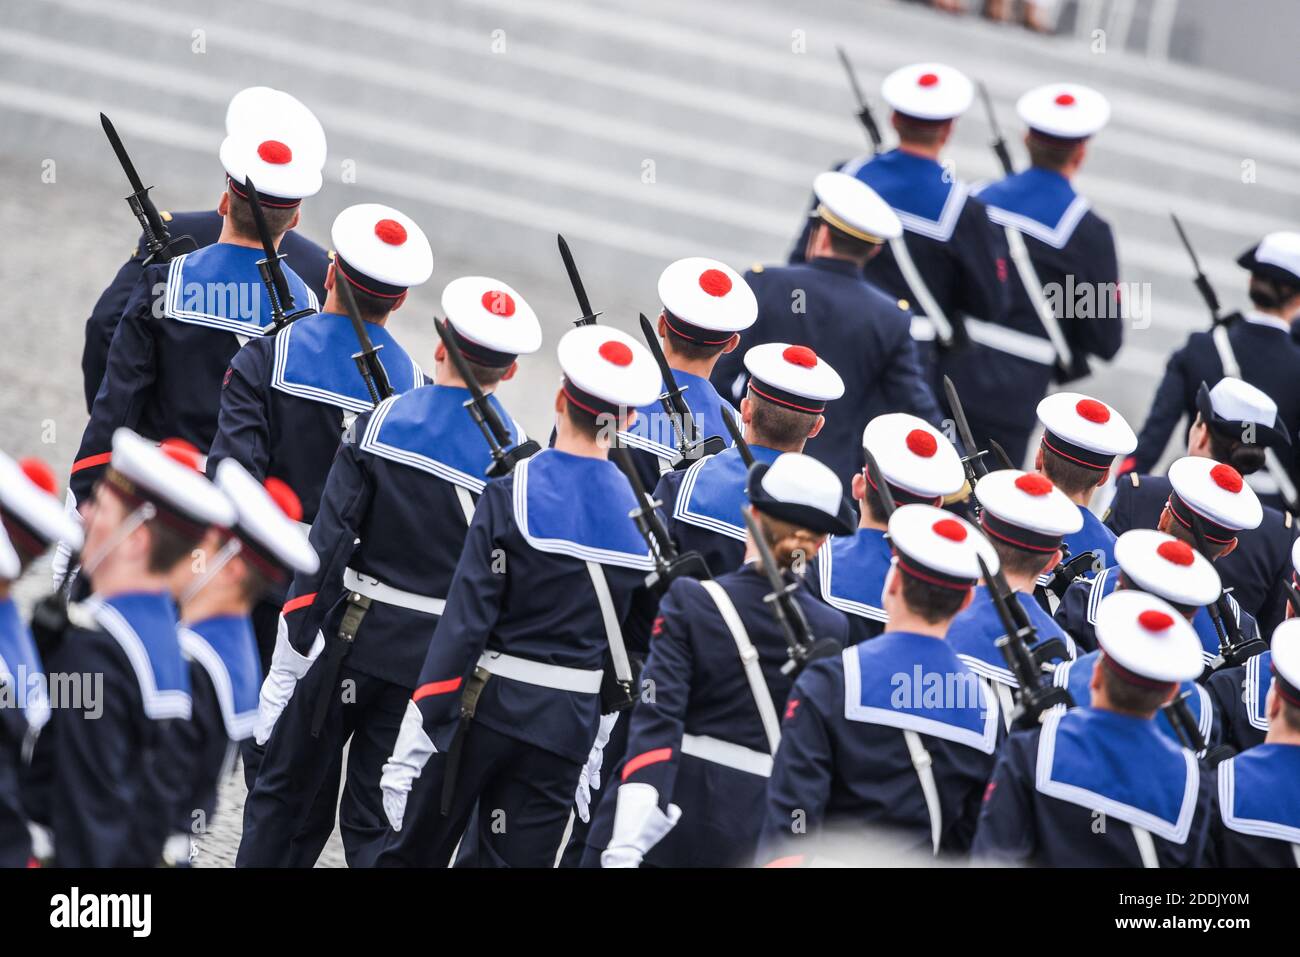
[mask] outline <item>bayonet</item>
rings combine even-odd
[[[836,51],[847,77],[858,107],[857,117],[866,132],[874,154],[879,154],[882,149],[882,137],[877,122],[858,82],[855,71],[843,47],[837,45]]]
[[[254,184],[250,177],[246,177],[243,183],[265,257],[257,264],[272,312],[273,333],[279,331],[298,319],[314,314],[310,307],[295,311],[295,302],[281,264],[284,255],[277,251]],[[344,277],[336,277],[340,286],[347,291],[347,302],[352,302],[351,292]],[[353,302],[350,311],[355,312],[355,306]]]
[[[747,470],[754,465],[755,461],[752,451],[744,437],[739,425],[735,421],[733,417],[724,410],[722,416],[724,424],[731,436],[734,443]]]
[[[102,127],[133,192],[125,198],[142,229],[148,254],[142,262],[146,266],[155,263],[165,263],[176,256],[195,251],[198,247],[194,239],[187,235],[172,238],[165,223],[149,195],[150,187],[144,186],[114,126],[107,116],[101,112],[100,117]]]
[[[1002,168],[1004,175],[1009,176],[1013,175],[1015,171],[1007,144],[1001,132],[987,87],[982,81],[978,81],[977,85],[994,139],[990,142]]]
[[[658,510],[662,503],[655,500],[645,486],[626,447],[615,444],[610,450],[612,458],[631,484],[638,506],[629,514],[649,547],[656,569],[646,577],[646,586],[657,595],[662,595],[676,578],[685,577],[707,580],[712,577],[706,562],[698,552],[678,552],[663,522]]]
[[[336,286],[360,347],[352,358],[367,387],[372,405],[377,406],[382,400],[395,394],[378,354],[382,347],[373,345],[358,310],[348,281],[345,277],[336,276]]]
[[[879,496],[885,513],[883,517],[887,523],[897,507],[892,492],[872,452],[864,447],[865,466],[867,473]]]
[[[692,412],[683,397],[684,389],[677,384],[674,372],[668,362],[654,328],[643,313],[639,317],[641,330],[655,360],[667,390],[660,398],[661,405],[671,424],[677,440],[679,458],[671,464],[674,469],[681,468],[684,463],[725,450],[727,443],[719,436],[712,436],[698,441],[693,438],[697,433],[697,428]]]
[[[1221,312],[1221,307],[1217,295],[1203,269],[1177,214],[1171,211],[1170,216],[1182,244],[1187,252],[1195,271],[1194,284],[1210,312],[1213,325],[1218,325],[1224,322]]]
[[[582,315],[574,322],[575,326],[580,326],[596,324],[601,313],[593,311],[568,243],[562,235],[557,234],[557,242],[562,259]]]

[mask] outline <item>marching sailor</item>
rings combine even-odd
[[[898,217],[871,188],[843,173],[822,173],[814,182],[816,202],[810,224],[809,255],[785,267],[756,267],[744,276],[759,300],[759,318],[745,338],[750,343],[794,342],[808,347],[819,356],[831,358],[846,377],[842,394],[831,407],[831,427],[809,441],[806,452],[835,470],[847,489],[852,478],[863,466],[857,442],[866,423],[883,412],[905,411],[937,425],[943,420],[928,379],[921,366],[917,346],[909,334],[910,315],[901,293],[887,295],[862,278],[863,264],[878,261],[883,244],[902,235]],[[737,400],[745,394],[746,370],[736,353],[721,358],[712,377],[719,390]]]
[[[1007,601],[1017,601],[1036,630],[1039,645],[1057,638],[1062,643],[1065,661],[1076,656],[1075,644],[1034,598],[1034,586],[1041,576],[1049,574],[1060,561],[1063,538],[1079,530],[1081,514],[1068,497],[1040,474],[1008,469],[989,473],[976,484],[975,497],[980,506],[979,523],[993,550],[997,553],[1006,582],[1013,592]],[[1014,703],[1013,690],[1020,686],[997,642],[1007,632],[985,583],[977,587],[970,605],[953,619],[946,636],[951,648],[971,670],[990,682],[1009,727]]]
[[[637,410],[637,417],[620,439],[632,450],[631,457],[646,488],[653,489],[662,475],[670,472],[682,456],[681,441],[697,444],[712,436],[720,436],[729,447],[732,443],[720,416],[739,418],[731,403],[721,396],[709,379],[720,357],[737,349],[742,333],[754,324],[759,308],[749,284],[734,270],[718,261],[698,256],[672,262],[659,276],[657,287],[662,307],[656,330],[664,356],[694,421],[695,435],[678,435],[683,424],[657,400]],[[665,382],[660,392],[667,392],[669,386]]]
[[[1211,390],[1203,382],[1196,396],[1197,412],[1189,431],[1188,455],[1224,465],[1249,481],[1265,461],[1265,446],[1281,443],[1287,427],[1280,420],[1275,403],[1259,390],[1238,378],[1222,378]],[[1283,581],[1290,572],[1290,553],[1299,532],[1290,513],[1265,505],[1258,523],[1234,528],[1237,545],[1229,552],[1225,552],[1215,561],[1225,588],[1230,589],[1236,601],[1257,619],[1262,632],[1269,633],[1286,616]],[[1120,479],[1105,522],[1117,535],[1131,528],[1151,528],[1159,523],[1172,489],[1172,468],[1167,476],[1138,475],[1135,471]]]
[[[109,461],[111,437],[117,428],[128,427],[153,440],[176,436],[206,453],[216,433],[223,377],[234,355],[246,340],[264,335],[272,325],[272,308],[257,266],[264,254],[244,182],[252,177],[274,242],[298,223],[301,200],[320,190],[325,141],[313,116],[304,111],[245,119],[222,141],[220,157],[228,179],[217,210],[224,217],[219,242],[144,269],[127,302],[109,349],[106,370],[72,467],[70,490],[76,502],[84,502]],[[317,309],[317,297],[287,264],[283,275],[296,302]]]
[[[1217,808],[1212,817],[1206,864],[1223,867],[1300,867],[1300,747],[1300,621],[1291,618],[1274,632],[1272,643],[1271,678],[1266,704],[1269,727],[1264,743],[1222,762],[1217,769]]]
[[[843,381],[832,366],[806,346],[768,343],[750,348],[744,355],[745,366],[751,377],[740,402],[740,416],[747,446],[755,461],[769,465],[785,452],[802,452],[807,441],[820,433],[826,421],[823,413],[828,403],[843,394]],[[661,503],[666,526],[680,551],[698,551],[712,572],[719,574],[737,569],[743,561],[747,534],[741,511],[746,500],[747,469],[740,450],[733,447],[700,460],[681,470],[664,474],[653,495]]]
[[[780,736],[780,715],[793,682],[789,642],[770,606],[771,585],[754,545],[748,544],[745,565],[712,581],[678,578],[663,598],[642,680],[656,689],[653,698],[641,698],[630,715],[626,761],[622,764],[616,801],[603,800],[588,837],[587,864],[609,866],[748,866],[753,859],[763,815],[765,787]],[[810,456],[786,452],[770,463],[754,463],[747,485],[754,516],[783,577],[794,574],[795,598],[807,619],[811,638],[845,644],[848,636],[845,617],[815,600],[791,565],[809,560],[832,534],[852,531],[852,511],[833,472]]]
[[[157,446],[125,428],[113,434],[111,461],[83,510],[86,532],[81,568],[94,593],[88,600],[68,606],[68,625],[47,658],[47,672],[83,680],[81,707],[56,708],[34,752],[31,786],[25,799],[33,821],[53,831],[53,858],[60,867],[152,866],[160,864],[182,784],[181,731],[191,716],[190,679],[176,629],[177,610],[169,589],[173,572],[192,561],[192,553],[212,526],[228,528],[234,520],[234,505],[198,471],[199,456],[181,443]]]
[[[213,481],[235,507],[236,519],[229,531],[210,529],[200,545],[201,562],[182,563],[175,573],[172,590],[177,595],[180,613],[179,638],[182,652],[190,665],[192,715],[180,730],[180,753],[187,759],[186,788],[174,822],[180,828],[168,841],[164,860],[180,866],[198,850],[191,841],[201,839],[215,814],[219,781],[231,770],[238,745],[252,735],[257,715],[262,673],[250,615],[257,600],[266,590],[283,586],[294,572],[312,573],[319,562],[300,526],[301,504],[292,489],[274,476],[261,484],[234,459],[224,459],[217,465]]]
[[[76,552],[82,545],[82,529],[57,500],[54,473],[39,459],[14,460],[0,452],[0,867],[25,867],[34,858],[28,818],[22,807],[21,781],[36,738],[49,720],[51,709],[48,682],[37,646],[13,599],[12,590],[17,578],[54,543],[61,542]]]
[[[968,354],[950,372],[960,394],[972,399],[966,413],[977,441],[992,437],[1001,444],[1014,464],[1023,464],[1035,422],[1029,410],[1044,397],[1053,379],[1069,381],[1089,375],[1088,355],[1113,359],[1122,344],[1123,326],[1118,295],[1118,260],[1111,228],[1076,191],[1071,182],[1084,162],[1090,138],[1105,126],[1111,110],[1103,95],[1082,85],[1056,83],[1030,90],[1019,99],[1016,109],[1028,128],[1025,138],[1031,167],[974,192],[987,207],[989,217],[1004,233],[1014,276],[1008,283],[1008,312],[1000,324],[967,319],[966,329],[974,341]],[[998,402],[980,401],[995,394]]]
[[[1090,575],[1111,564],[1111,553],[1116,535],[1088,508],[1096,491],[1108,481],[1115,458],[1132,452],[1136,440],[1130,427],[1118,411],[1105,403],[1079,393],[1062,392],[1044,397],[1037,406],[1037,416],[1044,429],[1034,464],[1035,470],[1045,476],[1076,505],[1083,525],[1064,537],[1068,560],[1076,560],[1086,552],[1093,552],[1094,559],[1086,573]]]
[[[387,831],[378,783],[446,603],[492,458],[489,446],[464,406],[471,395],[441,341],[435,353],[434,383],[384,401],[373,413],[364,413],[334,460],[310,539],[321,560],[318,572],[297,574],[290,589],[271,672],[264,685],[256,741],[267,744],[265,758],[245,806],[244,830],[237,863],[241,866],[312,865],[331,833],[344,747],[350,743],[347,778],[338,820],[349,865],[372,864]],[[536,352],[543,342],[540,324],[530,305],[511,286],[490,277],[458,277],[445,287],[440,301],[450,329],[481,391],[518,444],[523,434],[492,393],[517,371],[517,356]],[[346,632],[351,647],[337,669],[317,659],[327,642],[336,644]],[[314,803],[328,806],[327,828],[294,833]]]
[[[757,864],[798,864],[816,856],[819,837],[830,837],[839,826],[895,832],[903,846],[934,853],[963,854],[971,844],[980,796],[993,767],[994,752],[1001,735],[998,706],[976,674],[966,667],[943,638],[954,616],[971,602],[972,588],[980,574],[978,558],[995,570],[998,557],[979,531],[962,519],[929,505],[903,505],[890,518],[888,530],[895,557],[882,597],[889,617],[883,635],[845,649],[843,654],[812,662],[798,678],[786,704],[780,742],[769,781]]]
[[[330,235],[337,255],[326,276],[328,294],[323,311],[296,321],[277,334],[253,339],[233,357],[221,388],[218,428],[210,450],[210,469],[226,458],[234,458],[259,480],[276,476],[296,492],[302,504],[302,521],[309,526],[316,517],[321,494],[342,434],[358,415],[373,408],[372,394],[353,357],[361,348],[337,287],[342,280],[349,284],[358,312],[392,388],[400,394],[424,383],[424,374],[386,327],[392,312],[402,307],[410,287],[421,285],[432,274],[433,253],[422,229],[402,212],[380,204],[359,204],[344,209],[335,219]],[[270,663],[283,596],[278,589],[268,593],[256,608],[254,623],[263,662]]]
[[[143,272],[149,252],[142,236],[131,256],[119,269],[113,280],[100,295],[86,324],[85,339],[81,361],[87,412],[91,412],[96,394],[104,377],[110,343],[128,300]],[[298,113],[310,115],[306,108],[290,94],[264,87],[252,87],[239,92],[230,102],[226,117],[226,133],[232,134],[247,121],[269,116]],[[291,228],[282,236],[280,250],[320,301],[326,296],[324,283],[329,260],[326,250]],[[223,213],[214,210],[159,213],[173,236],[190,236],[200,248],[219,242],[223,227]],[[320,131],[320,151],[324,159],[324,134]]]
[[[517,465],[512,474],[488,483],[479,502],[441,617],[381,781],[384,807],[393,829],[378,862],[382,866],[445,865],[477,803],[479,857],[510,866],[551,866],[559,853],[581,771],[601,723],[603,662],[612,661],[619,689],[610,699],[635,694],[619,624],[655,562],[630,515],[638,505],[628,480],[609,459],[610,426],[626,429],[637,408],[653,402],[663,381],[647,348],[616,329],[591,324],[568,331],[557,348],[564,381],[555,399],[556,437],[554,446]]]
[[[808,578],[814,594],[849,617],[851,644],[879,635],[888,619],[882,598],[893,555],[887,539],[887,517],[881,495],[866,467],[852,481],[852,497],[860,503],[857,529],[848,535],[837,535],[817,554]],[[940,432],[923,420],[905,413],[887,413],[872,420],[863,431],[862,446],[874,456],[895,503],[941,505],[946,497],[960,492],[966,482],[963,467],[954,445]]]
[[[906,233],[883,236],[889,247],[865,264],[865,277],[894,298],[911,303],[917,310],[911,324],[913,337],[923,343],[923,367],[932,368],[933,344],[963,346],[974,333],[964,329],[968,316],[989,325],[1002,324],[1008,306],[1005,238],[989,219],[983,202],[971,196],[968,185],[955,176],[950,162],[939,159],[952,134],[955,123],[973,101],[973,84],[962,72],[941,63],[918,63],[895,70],[884,79],[880,95],[892,109],[890,121],[899,138],[899,147],[876,156],[866,155],[840,165],[837,169],[864,182],[894,210]],[[808,221],[789,258],[792,263],[813,259],[817,219]],[[962,349],[948,355],[940,351],[939,370],[946,371],[966,361]],[[930,418],[923,410],[896,407],[872,410],[868,417],[882,411],[908,411]],[[1005,395],[1006,382],[999,382],[989,397]]]
[[[987,788],[971,855],[978,861],[1055,866],[1186,867],[1198,863],[1204,850],[1210,821],[1213,774],[1202,771],[1194,754],[1162,734],[1155,720],[1158,710],[1178,695],[1180,683],[1195,679],[1202,670],[1200,643],[1188,621],[1161,598],[1124,589],[1105,597],[1098,612],[1096,630],[1101,652],[1091,674],[1091,707],[1049,710],[1040,727],[1012,734],[1001,748],[996,768]]]
[[[1168,440],[1184,416],[1192,423],[1201,410],[1198,395],[1202,383],[1215,384],[1224,376],[1243,379],[1272,398],[1282,431],[1289,439],[1284,447],[1274,443],[1276,458],[1265,470],[1255,471],[1251,483],[1270,505],[1286,508],[1281,494],[1290,483],[1293,500],[1298,447],[1291,441],[1300,425],[1300,379],[1293,373],[1300,361],[1300,345],[1292,335],[1292,323],[1300,314],[1300,232],[1278,232],[1267,235],[1239,257],[1236,263],[1250,273],[1249,294],[1253,309],[1231,315],[1212,331],[1191,333],[1185,345],[1171,356],[1140,434],[1132,466],[1139,472],[1150,472],[1162,456]]]
[[[1055,685],[1068,689],[1077,707],[1090,707],[1092,670],[1099,655],[1095,631],[1098,610],[1105,597],[1117,591],[1135,590],[1161,597],[1190,622],[1201,644],[1203,665],[1207,668],[1220,652],[1220,639],[1206,606],[1216,601],[1223,591],[1215,565],[1182,540],[1156,530],[1134,529],[1119,537],[1114,548],[1116,563],[1089,580],[1079,580],[1070,587],[1056,612],[1056,621],[1072,635],[1081,648],[1090,649],[1075,660],[1061,663],[1052,675]],[[1197,722],[1202,739],[1209,747],[1219,743],[1221,732],[1208,690],[1196,681],[1185,681],[1179,689]],[[1257,633],[1254,621],[1227,596],[1242,632],[1253,637]],[[1178,733],[1164,713],[1157,719],[1162,731],[1178,742]]]

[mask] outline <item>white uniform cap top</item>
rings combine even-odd
[[[1092,136],[1105,126],[1110,116],[1110,105],[1102,94],[1086,86],[1069,83],[1057,83],[1035,88],[1022,95],[1017,103],[1017,113],[1030,129],[1060,139],[1074,140]]]
[[[565,378],[584,395],[576,395],[566,387],[566,396],[581,407],[586,406],[588,397],[607,405],[634,408],[650,405],[661,394],[662,380],[654,360],[645,346],[620,330],[608,326],[589,325],[572,329],[563,336],[557,347],[557,357]],[[588,408],[597,413],[608,410],[597,408]]]
[[[1270,645],[1272,669],[1276,672],[1275,681],[1279,676],[1290,688],[1284,688],[1275,683],[1274,688],[1283,694],[1288,703],[1300,707],[1300,618],[1290,618],[1285,620],[1274,629]]]
[[[1095,626],[1098,643],[1107,658],[1122,669],[1121,676],[1131,681],[1134,677],[1161,684],[1179,683],[1197,678],[1203,671],[1202,646],[1193,626],[1175,609],[1161,598],[1137,590],[1123,589],[1111,593],[1099,604]]]
[[[862,444],[874,457],[885,479],[890,485],[921,498],[936,499],[953,494],[961,489],[965,481],[964,469],[956,449],[946,437],[924,420],[906,413],[886,413],[873,418],[863,430]]]
[[[1262,507],[1255,492],[1243,479],[1240,473],[1230,465],[1209,458],[1188,456],[1172,462],[1167,474],[1177,498],[1214,526],[1230,532],[1253,529],[1260,525],[1263,515]],[[1177,501],[1173,510],[1176,517],[1185,524],[1191,519],[1180,513]],[[1206,530],[1212,541],[1223,541],[1222,536],[1215,536],[1216,529],[1212,527]]]
[[[464,339],[493,353],[509,356],[533,354],[541,347],[542,331],[536,314],[524,298],[509,285],[499,280],[481,276],[466,276],[452,280],[444,289],[441,296],[442,310],[456,332]],[[475,362],[481,357],[469,356]],[[495,365],[500,363],[487,362],[482,364]]]
[[[241,538],[249,539],[257,547],[271,556],[281,565],[293,572],[315,573],[319,566],[319,560],[299,522],[290,517],[268,489],[260,483],[236,460],[227,457],[217,464],[214,477],[216,485],[234,505],[237,514],[236,527]]]
[[[675,261],[666,267],[659,277],[657,287],[659,298],[668,313],[699,330],[720,334],[707,340],[692,329],[676,330],[685,338],[705,344],[725,343],[731,335],[749,328],[756,321],[758,310],[756,296],[741,275],[724,263],[703,257],[690,257]],[[669,327],[674,328],[670,318]]]
[[[753,347],[744,355],[744,364],[755,381],[750,383],[755,392],[764,398],[805,412],[820,413],[827,402],[840,398],[845,393],[843,380],[831,365],[806,346],[777,342],[772,342]]]
[[[997,553],[985,537],[973,526],[964,520],[938,507],[921,504],[909,504],[897,508],[888,522],[888,533],[900,566],[906,572],[941,587],[968,588],[981,577],[978,558],[982,557],[991,572],[996,572],[1000,566]]]
[[[229,103],[226,115],[226,132],[228,136],[246,135],[259,140],[275,138],[275,131],[286,123],[290,123],[302,138],[298,147],[305,162],[314,157],[318,167],[323,167],[326,157],[326,138],[322,127],[312,111],[289,93],[268,87],[260,86],[247,88],[235,94]]]
[[[1014,469],[1003,469],[986,474],[977,482],[974,493],[984,512],[1018,529],[1041,536],[1041,540],[1029,540],[1034,536],[1013,536],[1017,539],[1010,543],[1032,550],[1049,551],[1059,546],[1059,540],[1065,535],[1077,532],[1082,526],[1083,518],[1079,508],[1045,476]],[[983,527],[986,532],[998,537],[1000,526],[985,523]]]
[[[1212,409],[1221,418],[1236,422],[1253,422],[1271,429],[1277,422],[1277,406],[1274,400],[1255,386],[1238,378],[1224,377],[1209,392]]]
[[[353,273],[360,272],[364,277],[353,277],[356,282],[364,285],[364,278],[375,280],[381,287],[370,290],[380,295],[391,296],[393,289],[417,286],[428,280],[433,270],[433,253],[425,233],[409,216],[389,206],[375,203],[365,203],[348,207],[337,215],[331,229],[331,240],[338,258],[342,259]],[[261,192],[261,183],[254,181]]]
[[[222,141],[219,152],[220,161],[237,190],[242,196],[244,180],[251,177],[259,194],[267,205],[295,205],[299,200],[316,194],[322,186],[321,170],[325,158],[322,133],[318,121],[305,107],[287,107],[284,100],[258,94],[236,109],[236,129]]]
[[[1137,440],[1133,430],[1119,412],[1105,403],[1080,393],[1060,392],[1045,397],[1037,406],[1037,416],[1047,432],[1042,442],[1055,452],[1089,467],[1101,469],[1108,468],[1116,455],[1126,455],[1136,448]]]
[[[23,466],[4,453],[0,451],[0,511],[14,517],[38,536],[45,544],[64,543],[74,551],[79,550],[83,542],[82,527],[52,492],[34,482]]]
[[[849,235],[869,243],[878,244],[902,236],[903,228],[898,215],[873,189],[857,178],[840,172],[828,171],[820,174],[814,179],[813,190],[818,203],[817,214],[823,221]]]
[[[1256,262],[1275,267],[1288,274],[1294,282],[1300,282],[1300,233],[1284,231],[1267,234],[1253,251]]]
[[[135,486],[139,494],[161,503],[200,524],[230,528],[236,519],[235,506],[200,471],[179,461],[163,449],[126,428],[119,428],[113,433],[110,472],[116,472]]]
[[[918,63],[901,68],[889,74],[882,83],[881,97],[897,112],[919,119],[937,121],[951,119],[965,112],[973,101],[974,89],[972,83],[964,74],[952,67],[938,63]]]
[[[1125,577],[1139,589],[1156,595],[1174,604],[1187,607],[1203,607],[1217,600],[1222,590],[1220,576],[1211,562],[1186,543],[1167,534],[1153,529],[1134,529],[1120,535],[1113,548],[1114,557]]]

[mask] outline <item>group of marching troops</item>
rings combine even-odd
[[[1252,309],[1216,322],[1174,355],[1141,436],[1104,400],[1060,388],[1121,348],[1121,314],[1059,315],[1043,293],[1050,283],[1113,289],[1119,278],[1114,236],[1071,183],[1110,110],[1101,93],[1067,82],[1031,90],[1018,102],[1030,167],[978,188],[954,177],[942,154],[975,89],[957,69],[929,62],[891,72],[881,89],[899,143],[816,176],[810,213],[786,265],[745,272],[701,256],[669,263],[658,280],[658,314],[635,337],[597,320],[566,242],[559,245],[583,316],[554,344],[560,372],[549,439],[530,439],[495,393],[543,346],[542,324],[524,296],[498,277],[456,277],[442,290],[432,369],[425,371],[388,330],[387,320],[434,271],[432,246],[412,217],[378,202],[349,206],[334,219],[328,253],[296,232],[301,205],[321,189],[327,140],[313,113],[287,92],[254,86],[230,101],[219,159],[226,178],[215,211],[169,214],[154,208],[108,118],[103,125],[128,175],[143,236],[88,320],[83,361],[89,417],[62,501],[53,472],[38,460],[0,459],[0,864],[182,867],[200,855],[222,781],[240,756],[246,784],[239,866],[313,866],[337,824],[350,866],[740,866],[912,860],[1103,866],[1300,866],[1300,552],[1291,514],[1300,406],[1300,233],[1271,233],[1242,256]],[[58,586],[23,619],[11,593],[17,578],[52,547]],[[1187,453],[1151,476],[1178,421],[1186,420]]]

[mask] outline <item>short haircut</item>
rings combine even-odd
[[[751,404],[751,424],[756,444],[779,448],[801,446],[806,440],[818,417],[818,413],[806,413],[773,402],[756,393],[751,384],[747,396]]]
[[[1066,495],[1080,495],[1095,489],[1106,473],[1105,471],[1081,465],[1062,456],[1043,443],[1041,447],[1043,459],[1043,471],[1047,478]]]
[[[335,283],[348,283],[359,315],[363,320],[374,323],[378,323],[386,319],[398,302],[398,297],[379,296],[362,289],[355,283],[348,280],[338,266],[336,261]]]
[[[1210,456],[1217,461],[1226,463],[1237,469],[1243,475],[1251,474],[1260,470],[1265,465],[1265,447],[1259,444],[1248,444],[1241,440],[1232,438],[1212,428],[1208,428]],[[1196,419],[1197,424],[1206,425],[1204,418],[1198,413]]]
[[[240,584],[240,593],[242,598],[253,604],[270,591],[273,583],[251,563],[246,561],[245,566],[246,572]]]
[[[1169,524],[1167,532],[1173,537],[1191,546],[1196,549],[1196,538],[1194,532],[1174,517]],[[1206,541],[1211,553],[1208,557],[1212,561],[1218,558],[1228,546],[1227,542],[1223,544]]]
[[[1027,150],[1032,166],[1060,173],[1074,159],[1080,140],[1063,140],[1032,133],[1026,138]]]
[[[714,358],[722,353],[727,343],[726,341],[715,345],[708,345],[691,341],[679,335],[669,323],[666,330],[666,337],[674,352],[684,358],[691,361],[706,361]]]
[[[1103,685],[1111,707],[1116,710],[1138,714],[1151,714],[1164,704],[1173,685],[1165,684],[1153,688],[1141,686],[1116,674],[1104,660],[1099,659]]]
[[[1036,576],[1042,573],[1048,563],[1057,552],[1045,552],[1033,551],[1018,547],[994,536],[988,536],[988,540],[998,555],[1003,572],[1018,576]]]
[[[1292,731],[1300,733],[1300,707],[1279,696],[1281,706],[1281,714],[1282,722],[1286,724]]]
[[[495,386],[500,383],[505,373],[509,370],[510,366],[493,367],[484,365],[474,362],[466,357],[467,364],[475,380],[480,387],[487,388]]]
[[[572,425],[589,438],[596,439],[603,431],[610,430],[614,423],[615,415],[610,412],[594,413],[581,407],[566,397],[565,411],[569,421]],[[621,429],[626,423],[626,417],[617,424]]]
[[[865,487],[865,493],[864,500],[869,517],[878,522],[887,523],[888,519],[885,510],[884,504],[878,489],[874,487],[869,478],[864,475]]]
[[[960,610],[970,590],[935,585],[920,579],[897,567],[896,573],[902,576],[902,597],[909,611],[919,616],[932,625],[945,622],[953,618]]]
[[[876,247],[876,245],[849,234],[826,222],[830,246],[833,252],[838,256],[857,261],[865,261]]]
[[[250,240],[260,239],[250,202],[236,193],[234,189],[228,188],[229,206],[228,215],[236,231],[243,237]],[[278,239],[287,231],[299,207],[295,206],[286,208],[263,205],[262,209],[267,226],[273,239]]]
[[[951,119],[941,120],[926,120],[896,112],[894,116],[894,124],[901,141],[920,145],[931,146],[941,141],[953,122]]]
[[[153,574],[163,574],[171,571],[180,562],[190,555],[202,539],[205,530],[200,530],[197,535],[181,531],[176,526],[169,524],[158,516],[144,523],[144,527],[149,531],[150,539],[147,561],[147,570]]]

